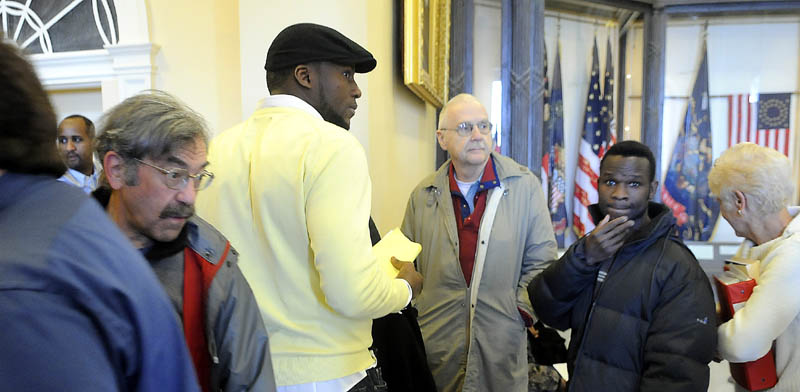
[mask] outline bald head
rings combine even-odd
[[[442,149],[448,152],[455,168],[457,179],[467,182],[477,180],[488,160],[493,147],[492,130],[485,107],[473,96],[468,94],[459,94],[446,103],[440,115],[439,127],[436,132],[438,141]]]
[[[461,113],[461,109],[472,106],[476,109],[481,108],[477,111],[482,111],[486,120],[488,117],[485,107],[473,95],[465,93],[461,93],[450,99],[443,107],[439,118],[438,129],[453,127],[459,123],[466,120],[459,120]]]

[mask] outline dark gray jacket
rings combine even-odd
[[[611,261],[592,266],[586,265],[583,250],[585,237],[571,246],[561,259],[535,278],[528,289],[537,315],[547,324],[563,330],[571,327],[571,340],[568,355],[569,391],[706,391],[709,383],[709,364],[716,349],[715,303],[708,279],[691,252],[674,235],[674,219],[669,209],[662,204],[650,203],[648,210],[652,222],[632,235]],[[602,265],[608,268],[608,275],[595,294],[596,277]],[[599,221],[599,209],[594,205],[589,208],[595,221]]]
[[[237,392],[242,391],[276,391],[267,334],[254,296],[238,265],[238,252],[231,247],[225,256],[224,265],[217,271],[209,287],[205,313],[206,337],[212,361],[211,366],[211,385],[213,391]],[[219,262],[228,245],[227,239],[212,226],[197,216],[193,216],[187,223],[179,239],[184,238],[186,246],[212,264]],[[184,256],[183,248],[163,258],[153,257],[153,248],[146,256],[164,285],[173,303],[179,311],[182,307],[182,298],[176,298],[170,287],[178,287],[182,290],[182,273],[180,285],[166,282],[158,265],[170,264],[179,267],[183,272]]]
[[[163,287],[180,319],[183,321],[184,249],[196,253],[211,264],[224,263],[217,271],[210,283],[205,301],[205,334],[211,359],[210,382],[212,391],[238,392],[243,391],[275,391],[276,388],[267,334],[254,296],[238,265],[238,253],[231,245],[228,251],[229,242],[222,234],[207,222],[195,215],[190,218],[177,238],[169,242],[157,242],[147,250],[142,250]],[[104,207],[109,203],[110,189],[100,187],[92,195]]]

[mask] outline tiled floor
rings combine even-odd
[[[709,392],[728,392],[737,391],[736,386],[730,374],[728,361],[723,361],[719,363],[711,362],[709,366],[711,371],[710,374]]]

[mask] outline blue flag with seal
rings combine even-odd
[[[549,185],[548,203],[554,232],[559,248],[565,247],[565,234],[567,226],[567,212],[565,204],[565,166],[564,145],[563,104],[560,57],[560,48],[557,48],[553,73],[553,81],[550,96],[550,112],[547,131],[549,139],[545,157],[547,161]]]
[[[708,87],[708,66],[705,43],[702,58],[691,96],[689,100],[683,126],[680,130],[666,177],[661,192],[662,201],[671,209],[677,221],[680,238],[685,240],[706,241],[710,238],[719,214],[719,206],[715,198],[711,195],[708,185],[707,177],[712,165],[712,146],[710,130],[709,98]]]

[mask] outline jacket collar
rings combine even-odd
[[[69,168],[62,177],[66,177],[68,179],[73,183],[79,186],[85,186],[89,182],[92,188],[96,188],[100,173],[102,170],[102,165],[97,158],[93,155],[93,172],[88,176],[77,170]]]
[[[487,161],[482,174],[478,180],[478,184],[476,188],[479,191],[487,190],[496,187],[500,185],[499,179],[495,167],[493,158],[487,159]],[[459,195],[462,197],[467,197],[466,193],[462,195],[458,186],[455,169],[451,162],[448,172],[449,187],[451,192],[455,196]]]
[[[528,168],[503,155],[493,152],[489,155],[493,161],[498,180],[502,183],[508,178],[520,176],[529,171]],[[449,185],[449,181],[448,176],[451,159],[448,159],[435,173],[424,180],[422,184],[423,188],[434,187],[441,188],[443,191],[448,189]]]
[[[800,232],[800,207],[795,206],[786,207],[792,218],[790,222],[784,230],[781,237],[787,237],[795,233]]]
[[[766,255],[775,245],[777,243],[799,232],[800,232],[800,207],[794,206],[789,206],[787,209],[792,218],[781,235],[757,246],[752,240],[744,239],[740,248],[736,256],[754,259],[763,260]],[[762,271],[764,267],[764,264],[762,264]]]
[[[649,223],[641,227],[635,232],[625,241],[625,245],[642,242],[644,245],[648,245],[657,239],[665,235],[672,234],[675,220],[670,209],[666,205],[650,201],[648,204],[647,213],[651,219]],[[605,217],[601,212],[598,204],[593,204],[588,207],[593,222],[598,223]]]

